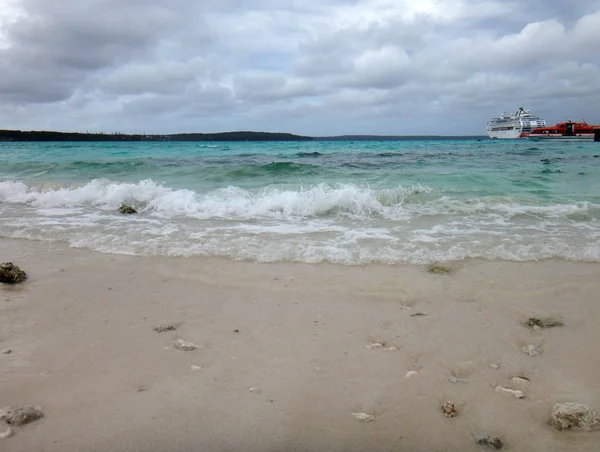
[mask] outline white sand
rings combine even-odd
[[[600,433],[556,432],[547,424],[549,411],[555,402],[576,401],[600,408],[600,265],[555,261],[522,263],[470,261],[456,264],[452,275],[433,275],[418,267],[390,266],[346,267],[329,265],[259,264],[218,259],[143,258],[100,254],[53,244],[1,239],[0,261],[12,261],[27,271],[31,279],[18,286],[0,285],[0,351],[10,349],[13,353],[0,356],[0,406],[19,404],[42,405],[46,418],[15,430],[15,436],[0,441],[0,451],[258,451],[485,451],[473,441],[476,433],[501,436],[507,451],[600,451]],[[530,316],[560,316],[566,326],[534,332],[521,324]],[[525,376],[531,380],[522,400],[494,392],[496,385],[511,387],[510,377]],[[445,418],[439,406],[449,399],[457,405],[458,417]],[[187,352],[173,348],[175,338],[199,345],[197,350]],[[167,322],[182,322],[177,331],[157,333],[152,328]],[[530,343],[544,350],[541,356],[529,357],[520,349]],[[371,422],[357,419],[352,412],[375,416]],[[451,376],[467,381],[449,382]]]

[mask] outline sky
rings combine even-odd
[[[552,124],[570,118],[600,124],[600,0],[88,0],[0,0],[0,129],[146,133],[215,132],[245,130],[293,133],[312,136],[354,134],[407,135],[483,135],[486,121],[505,111],[515,112],[522,105]]]

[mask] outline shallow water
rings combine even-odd
[[[596,143],[535,143],[522,140],[442,141],[164,143],[0,143],[0,236],[57,241],[104,252],[146,255],[215,255],[263,261],[332,262],[353,265],[373,262],[394,263],[421,263],[479,257],[489,259],[532,260],[556,257],[582,261],[600,261],[600,146]],[[140,214],[122,217],[115,210],[124,202],[134,205]]]

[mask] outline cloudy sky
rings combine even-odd
[[[119,0],[0,0],[0,128],[84,131],[159,133],[247,130],[280,131],[316,136],[346,134],[484,134],[485,121],[505,110],[513,111],[523,105],[552,123],[570,117],[600,124],[600,0]]]

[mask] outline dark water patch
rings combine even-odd
[[[196,166],[198,163],[198,159],[190,158],[149,158],[144,161],[148,166],[159,167],[169,167],[192,166]]]
[[[273,162],[267,165],[263,165],[262,168],[266,171],[273,174],[304,174],[308,172],[313,172],[317,168],[313,165],[297,163],[293,162]]]
[[[517,156],[531,156],[538,155],[542,153],[542,150],[538,148],[529,148],[525,149],[513,150],[507,152],[507,154]]]
[[[202,163],[209,165],[224,165],[224,166],[233,164],[234,163],[240,163],[228,158],[205,158],[207,159],[203,159]]]
[[[323,154],[319,152],[315,151],[313,152],[299,152],[295,154],[297,157],[304,158],[316,158],[322,156]]]
[[[384,168],[381,163],[374,163],[365,161],[361,162],[354,161],[356,162],[346,162],[339,165],[339,167],[344,168],[348,168],[368,170],[376,170]],[[388,165],[384,166],[388,169],[391,167]]]
[[[141,166],[147,164],[142,160],[136,159],[134,160],[110,161],[74,161],[64,166],[70,166],[74,168],[97,168],[95,167],[102,168],[128,166]]]
[[[374,154],[374,157],[397,157],[404,156],[405,154],[401,152],[382,152],[384,153],[380,153]]]
[[[540,160],[542,163],[547,165],[550,164],[555,163],[559,161],[564,160],[560,157],[556,157],[552,158],[545,158]]]
[[[541,174],[549,174],[562,173],[562,171],[558,169],[554,170],[547,168],[540,171]]]
[[[219,168],[218,167],[210,169],[211,177],[221,179],[226,179],[237,180],[242,179],[267,178],[269,179],[283,177],[295,177],[316,175],[326,169],[320,166],[293,162],[274,162],[267,164],[255,164],[243,165],[235,167]]]

